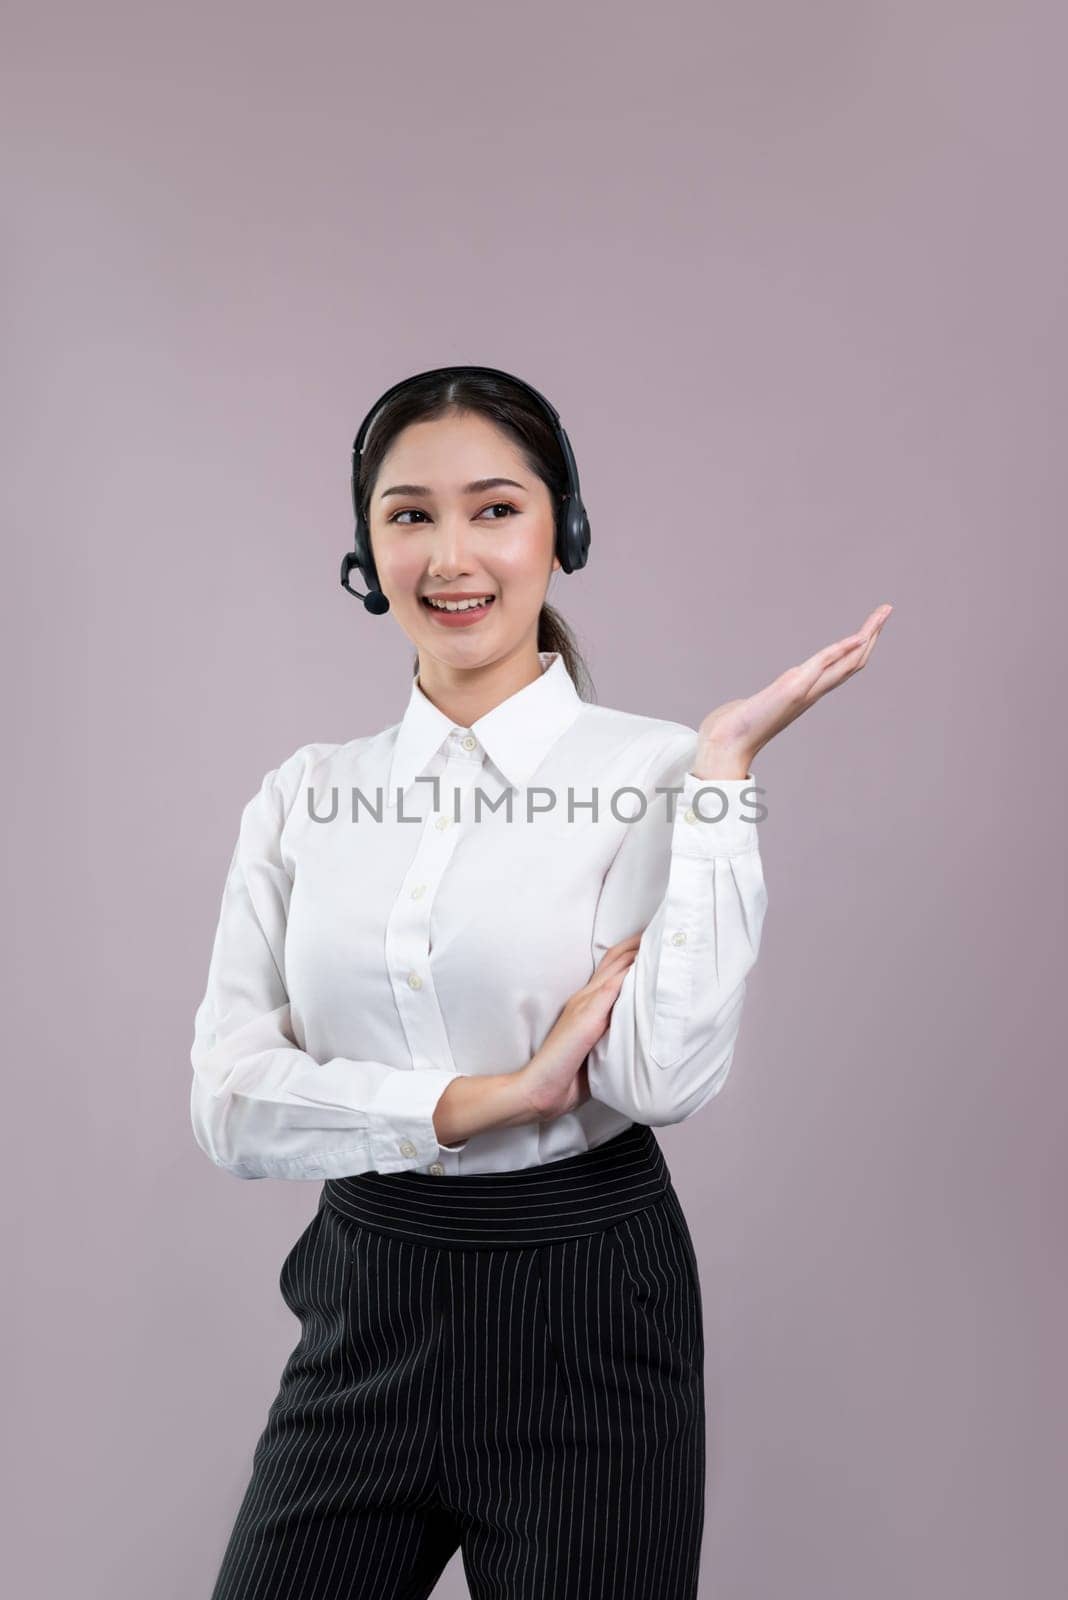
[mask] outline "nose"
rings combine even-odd
[[[434,532],[428,568],[429,575],[450,578],[469,572],[473,563],[471,551],[471,531],[465,514],[461,512],[454,515],[444,515],[440,517]]]

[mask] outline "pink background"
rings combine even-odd
[[[157,6],[105,3],[7,8],[3,166],[6,276],[5,677],[9,690],[6,1116],[5,1432],[13,1455],[12,1592],[183,1600],[208,1593],[251,1465],[251,1452],[297,1328],[276,1290],[281,1260],[314,1209],[320,1185],[236,1182],[200,1154],[188,1123],[189,1044],[239,812],[266,770],[302,743],[371,733],[403,714],[412,651],[392,620],[370,617],[337,584],[350,533],[347,460],[358,419],[387,384],[452,360],[498,365],[528,378],[557,404],[575,447],[594,533],[589,567],[550,589],[583,641],[602,703],[690,722],[856,627],[884,599],[896,607],[868,666],[760,754],[769,919],[729,1087],[704,1113],[659,1135],[697,1240],[705,1296],[709,1461],[702,1594],[721,1600],[1053,1599],[1068,1589],[1064,1496],[1068,1456],[1064,959],[1065,212],[1064,11],[1054,4],[856,3],[529,7]],[[436,1593],[467,1594],[458,1555]]]

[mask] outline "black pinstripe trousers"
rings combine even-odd
[[[413,1600],[427,1596],[459,1547],[472,1600],[693,1600],[697,1592],[705,1484],[704,1340],[698,1271],[691,1236],[660,1147],[650,1127],[637,1124],[581,1155],[534,1168],[490,1174],[366,1173],[324,1183],[318,1210],[282,1263],[280,1293],[302,1326],[253,1454],[252,1473],[213,1589],[213,1600]]]

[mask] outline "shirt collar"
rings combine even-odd
[[[526,783],[581,710],[583,702],[559,652],[538,652],[542,673],[470,725],[471,732],[510,785],[518,787]],[[394,804],[398,787],[403,793],[426,768],[456,725],[424,693],[416,676],[394,746],[388,782],[387,803]]]

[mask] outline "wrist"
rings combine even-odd
[[[750,775],[750,768],[755,753],[745,747],[699,743],[692,771],[693,775],[703,781],[713,782],[718,779],[727,780],[741,779]]]
[[[524,1067],[512,1073],[502,1075],[501,1104],[510,1119],[507,1125],[512,1126],[548,1121],[549,1112],[539,1104],[530,1061]]]
[[[441,1142],[449,1144],[485,1131],[522,1125],[540,1120],[529,1094],[529,1080],[522,1069],[515,1072],[461,1075],[446,1093],[453,1100],[450,1109],[454,1126],[460,1130]]]
[[[441,1146],[448,1147],[463,1143],[479,1133],[503,1126],[511,1126],[516,1121],[517,1093],[510,1074],[457,1074],[448,1085],[437,1103],[433,1119],[435,1133]]]

